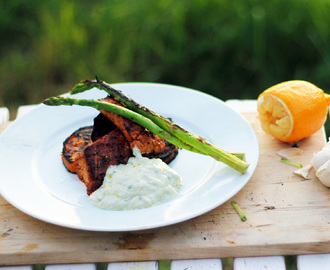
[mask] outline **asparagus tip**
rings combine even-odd
[[[68,93],[72,94],[76,94],[81,93],[92,88],[93,87],[91,87],[84,82],[86,81],[81,81],[83,82],[80,82],[73,87],[73,89]]]
[[[102,81],[100,80],[99,80],[97,76],[95,76],[95,80],[84,80],[75,85],[71,91],[68,93],[72,94],[76,94],[84,92],[91,89],[95,86],[96,83],[100,83]]]
[[[72,103],[67,99],[63,97],[50,97],[43,101],[43,104],[51,106],[68,105],[72,105]]]
[[[43,104],[52,106],[53,105],[57,105],[58,103],[58,97],[50,97],[43,101]]]

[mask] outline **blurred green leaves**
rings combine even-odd
[[[0,106],[10,107],[24,104],[41,102],[44,98],[65,92],[82,79],[92,78],[96,75],[101,79],[110,83],[134,81],[162,82],[194,88],[211,94],[225,100],[231,98],[256,98],[260,92],[272,85],[286,80],[301,79],[310,81],[328,92],[330,85],[330,77],[328,73],[330,65],[330,2],[319,0],[312,1],[302,0],[270,0],[266,1],[250,0],[241,1],[217,0],[151,0],[137,1],[133,0],[63,1],[11,0],[13,1],[0,1],[0,58]]]

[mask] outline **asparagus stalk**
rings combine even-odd
[[[165,130],[149,119],[144,116],[124,107],[109,103],[90,99],[65,98],[63,97],[52,97],[45,100],[44,104],[53,106],[66,105],[74,105],[87,106],[92,107],[99,110],[106,110],[117,114],[127,118],[136,123],[144,127],[165,140],[173,144],[188,150],[189,146],[197,143],[193,142],[195,138],[188,135],[188,140],[185,138],[184,142],[169,132]],[[245,173],[249,165],[248,163],[234,155],[208,143],[207,146],[208,152],[200,150],[200,143],[196,148],[202,152],[205,153],[219,161],[220,161],[231,167],[241,173]]]
[[[227,152],[213,145],[205,139],[201,137],[195,135],[179,126],[168,119],[145,107],[140,104],[119,90],[114,88],[108,84],[96,78],[95,80],[85,80],[79,83],[71,90],[70,94],[75,94],[80,93],[95,87],[96,88],[104,90],[113,97],[117,100],[121,102],[128,108],[148,118],[165,130],[191,146],[190,150],[195,152],[208,155],[214,157],[217,161],[222,161],[231,158],[227,155],[235,155],[235,154]],[[242,174],[246,171],[249,165],[250,164],[246,163],[244,168]],[[181,147],[185,149],[187,148]]]
[[[62,97],[53,97],[46,99],[43,103],[50,106],[69,105],[67,106],[76,105],[92,107],[98,110],[104,110],[115,113],[122,116],[127,118],[136,123],[144,127],[153,133],[157,135],[167,141],[176,145],[180,143],[180,147],[184,147],[189,148],[189,146],[183,144],[183,142],[161,128],[151,121],[151,120],[128,109],[115,104],[89,99],[66,98]]]
[[[293,166],[298,168],[302,168],[303,166],[302,164],[291,160],[285,158],[281,158],[281,159],[280,161],[285,164]]]
[[[124,104],[128,108],[148,118],[161,127],[175,136],[179,138],[184,138],[189,136],[194,137],[199,140],[205,140],[192,134],[168,119],[168,118],[164,117],[149,109],[143,106],[121,91],[114,88],[110,85],[105,82],[100,80],[97,77],[96,80],[85,80],[81,82],[74,86],[74,87],[70,92],[70,94],[77,94],[85,91],[95,87],[95,88],[105,90],[109,95],[113,97],[118,101]],[[196,149],[197,153],[199,151]]]
[[[236,203],[238,202],[232,201],[231,200],[231,204],[239,215],[242,221],[246,221],[247,219],[246,215],[245,214],[238,204]]]
[[[161,127],[175,136],[173,133],[173,127],[170,131],[167,125],[171,125],[174,127],[175,124],[173,123],[167,118],[161,116],[141,105],[135,101],[127,95],[120,91],[114,88],[108,84],[96,78],[95,80],[85,80],[75,85],[70,92],[72,95],[84,92],[91,89],[95,87],[100,90],[105,90],[109,95],[113,97],[118,101],[124,104],[125,106],[133,111],[138,113],[148,118]],[[201,154],[205,154],[200,151],[192,146],[190,146],[184,143],[184,145],[178,147]]]

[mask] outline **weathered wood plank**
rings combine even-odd
[[[233,198],[244,211],[248,219],[245,223],[241,221],[229,201],[217,208],[201,216],[176,225],[144,231],[115,233],[107,232],[92,232],[69,229],[46,223],[33,218],[21,212],[0,197],[0,261],[2,265],[18,264],[55,263],[107,262],[118,261],[137,261],[237,257],[275,255],[325,253],[330,252],[330,232],[329,228],[330,216],[330,190],[322,185],[315,176],[314,171],[310,173],[309,180],[305,180],[293,174],[294,168],[280,162],[276,151],[289,146],[274,139],[261,131],[255,113],[244,114],[255,130],[259,140],[260,148],[260,162],[253,176],[247,185]],[[304,164],[308,163],[312,157],[314,152],[319,150],[325,143],[324,131],[320,130],[312,136],[298,143],[304,152],[298,161]]]

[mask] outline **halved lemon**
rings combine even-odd
[[[273,86],[264,91],[258,98],[257,102],[259,118],[261,124],[261,128],[267,133],[281,141],[288,142],[296,142],[313,134],[323,126],[326,120],[328,111],[328,107],[330,104],[330,95],[326,94],[323,90],[317,87],[313,84],[305,81],[296,80],[294,81],[288,81]]]

